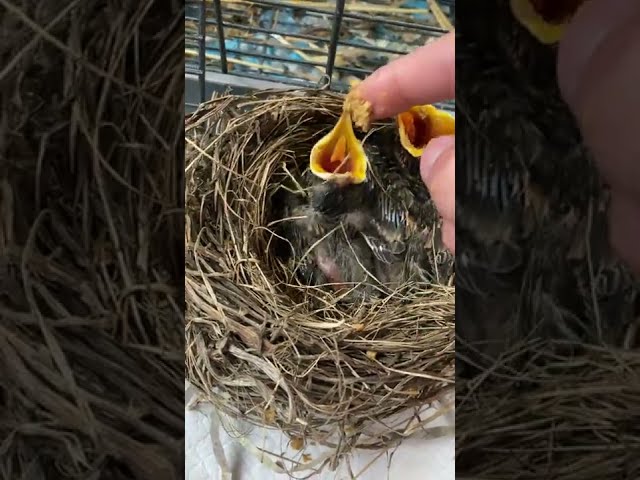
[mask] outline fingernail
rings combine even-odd
[[[569,25],[559,46],[557,74],[560,88],[567,102],[573,103],[580,83],[583,79],[583,74],[593,56],[610,34],[618,27],[640,11],[640,3],[636,1],[622,0],[591,0],[583,4],[579,9]]]
[[[443,136],[432,139],[427,145],[422,155],[420,168],[422,177],[425,182],[428,182],[432,173],[433,168],[442,154],[446,151],[454,147],[455,143],[455,136]]]

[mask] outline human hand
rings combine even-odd
[[[392,117],[407,110],[413,106],[452,99],[455,95],[455,34],[451,32],[403,57],[399,58],[380,68],[358,86],[359,95],[371,104],[372,118],[377,119]],[[427,145],[421,158],[421,175],[443,220],[443,242],[451,252],[455,254],[455,136],[444,136],[431,140]]]
[[[611,202],[609,214],[611,243],[621,256],[636,272],[640,273],[640,124],[638,114],[640,110],[640,27],[640,3],[636,1],[620,0],[592,0],[581,7],[569,26],[560,44],[558,60],[558,79],[563,96],[575,114],[586,143],[592,151],[599,169],[611,188]]]

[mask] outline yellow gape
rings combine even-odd
[[[310,155],[310,169],[313,174],[323,179],[345,184],[356,184],[364,182],[366,178],[368,161],[364,150],[360,142],[356,137],[353,129],[349,112],[343,112],[335,127],[324,137],[315,144]]]
[[[542,43],[547,44],[553,44],[558,42],[562,37],[567,25],[577,10],[586,0],[510,0],[511,9],[515,18],[535,37]]]
[[[429,141],[436,137],[447,135],[453,135],[455,132],[455,118],[446,112],[439,110],[431,105],[415,106],[397,116],[397,121],[401,144],[413,157],[420,157]]]

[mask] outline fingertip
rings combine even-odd
[[[639,9],[637,2],[630,2],[626,0],[592,0],[581,5],[567,28],[563,37],[559,44],[557,72],[559,86],[566,101],[571,105],[575,102],[576,93],[585,77],[583,75],[594,54],[614,31]]]
[[[558,59],[558,82],[564,98],[574,115],[581,132],[584,144],[588,147],[603,178],[612,188],[640,193],[639,181],[640,177],[640,144],[637,140],[638,125],[637,112],[640,107],[640,98],[637,87],[640,81],[640,65],[637,54],[640,43],[640,31],[637,27],[640,17],[640,2],[593,0],[580,9],[570,25],[561,44]]]
[[[422,155],[421,160],[420,169],[422,178],[425,184],[429,185],[435,169],[436,163],[446,161],[446,157],[441,159],[444,153],[449,156],[454,155],[455,143],[455,137],[450,135],[433,138],[427,145]]]
[[[421,176],[440,215],[446,221],[455,221],[455,139],[452,135],[447,137],[440,137],[431,141],[426,150],[421,163]]]
[[[452,99],[455,95],[455,39],[454,32],[449,32],[440,38],[421,47],[408,54],[398,58],[378,69],[357,86],[358,93],[363,99],[371,103],[373,118],[376,119],[392,117],[416,105],[431,103]]]

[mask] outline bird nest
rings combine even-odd
[[[423,430],[427,420],[416,419],[401,426],[388,424],[373,436],[361,435],[372,422],[379,423],[408,408],[420,408],[435,401],[454,383],[454,299],[453,274],[434,283],[408,282],[384,294],[350,302],[339,291],[303,283],[277,252],[272,195],[288,178],[296,183],[296,173],[307,164],[313,144],[331,129],[342,112],[343,97],[324,91],[259,92],[250,96],[221,96],[203,105],[186,122],[186,290],[187,312],[186,335],[186,375],[220,411],[255,424],[280,429],[301,445],[308,441],[338,448],[335,459],[357,447],[384,448],[395,444],[403,438]],[[389,124],[379,126],[382,130],[395,128]]]

